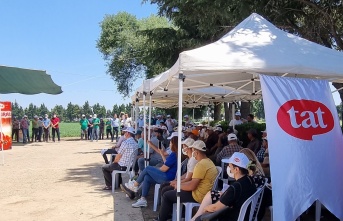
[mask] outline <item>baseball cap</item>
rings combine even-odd
[[[183,144],[184,144],[188,147],[189,147],[195,142],[194,139],[190,138],[188,138],[186,139],[180,143]]]
[[[122,131],[124,132],[128,132],[132,134],[135,134],[135,131],[133,127],[128,127]]]
[[[170,135],[172,136],[170,136],[166,139],[170,140],[174,137],[177,137],[178,136],[178,132],[174,132]]]
[[[27,115],[24,115],[23,118],[25,118],[26,117],[27,119]]]
[[[199,131],[195,129],[193,129],[192,131],[192,135],[193,134],[197,136],[199,136]]]
[[[260,131],[263,133],[267,133],[267,130],[263,130],[265,131]]]
[[[236,153],[232,153],[234,154],[229,158],[228,163],[230,163],[234,165],[242,168],[247,169],[250,161],[249,161],[248,157],[244,154],[239,152],[234,152]]]
[[[237,140],[237,136],[233,133],[230,133],[228,136],[228,141],[235,140]]]
[[[36,114],[34,117],[35,119],[39,117],[37,116]]]
[[[236,116],[241,116],[241,113],[240,112],[236,112],[235,115]]]
[[[137,130],[136,135],[141,135],[142,133],[142,131],[141,130]]]
[[[189,147],[189,148],[193,148],[204,152],[206,151],[206,145],[202,140],[198,140],[196,141],[190,146]]]
[[[267,135],[266,137],[263,137],[262,140],[264,140],[268,141]]]
[[[184,118],[189,118],[189,116],[187,115],[185,115]]]
[[[171,116],[172,115],[167,115],[167,118],[170,118]]]
[[[199,123],[201,124],[196,125],[198,126],[201,127],[199,126],[203,127],[203,124]]]
[[[161,129],[164,130],[168,130],[166,126],[162,126]]]
[[[94,114],[93,117],[96,118],[97,116],[97,114]]]
[[[213,130],[215,131],[219,131],[222,132],[222,128],[221,127],[217,127]]]
[[[82,117],[85,117],[84,113],[83,115],[82,113]]]

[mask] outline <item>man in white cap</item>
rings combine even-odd
[[[213,204],[206,206],[203,211],[210,213],[220,210],[226,207],[229,207],[225,211],[221,213],[215,218],[221,220],[237,220],[239,215],[242,204],[251,196],[256,192],[256,187],[253,178],[248,175],[248,169],[250,162],[247,156],[243,153],[235,152],[229,160],[229,165],[227,168],[227,172],[230,177],[235,179],[236,181],[230,185],[228,189],[223,193],[217,201]],[[193,220],[199,221],[205,218],[208,214],[205,213],[197,218],[193,217]]]
[[[195,167],[193,173],[191,181],[181,183],[180,190],[181,188],[180,197],[181,203],[186,202],[192,202],[201,203],[206,193],[211,190],[215,179],[218,173],[216,168],[212,161],[206,156],[206,147],[204,142],[200,140],[196,140],[190,147],[193,151],[192,155],[198,162]],[[156,220],[163,221],[168,220],[172,214],[173,204],[177,202],[177,197],[176,190],[170,190],[163,194],[162,199],[161,207],[159,211],[159,218]],[[176,189],[176,184],[175,182],[174,187]]]
[[[237,140],[238,140],[237,136],[233,133],[230,133],[227,137],[229,144],[222,149],[222,151],[217,154],[216,161],[216,165],[220,166],[221,164],[221,160],[224,158],[229,158],[234,154],[232,153],[239,152],[242,148],[242,147],[238,145]]]
[[[165,123],[168,129],[168,132],[171,134],[173,132],[173,128],[177,126],[177,124],[176,120],[171,117],[171,115],[167,115],[167,119]]]
[[[43,121],[43,125],[44,139],[45,142],[48,142],[50,136],[50,132],[51,122],[48,116],[48,114],[45,114]]]
[[[236,112],[235,115],[235,119],[232,119],[229,124],[229,126],[233,126],[242,124],[243,122],[241,119],[241,114],[240,112]]]
[[[86,141],[88,137],[88,118],[87,120],[84,114],[83,113],[80,121],[81,129],[81,140],[85,139]]]
[[[142,115],[139,115],[139,117],[137,121],[138,128],[141,130],[143,130],[144,124],[144,120]]]
[[[124,171],[130,166],[130,158],[133,152],[136,152],[135,156],[136,155],[138,150],[138,145],[134,138],[135,134],[135,130],[131,127],[127,127],[129,128],[123,130],[126,139],[119,148],[118,153],[112,163],[103,165],[102,168],[106,186],[102,189],[107,190],[111,190],[112,188],[112,176],[111,174],[113,170],[117,170]],[[119,173],[119,185],[121,182],[121,177]]]
[[[21,121],[20,122],[20,127],[22,131],[23,137],[23,143],[26,143],[30,141],[28,133],[29,133],[29,121],[27,119],[27,115],[24,115]]]

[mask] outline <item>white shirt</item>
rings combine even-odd
[[[173,129],[176,125],[177,121],[176,123],[176,120],[172,119],[167,119],[166,122],[167,127],[168,131],[173,131]]]
[[[144,122],[143,118],[141,119],[139,118],[137,122],[138,123],[138,127],[144,127]]]
[[[111,127],[119,127],[119,119],[117,118],[114,119],[113,117],[111,120]]]
[[[234,119],[230,121],[229,126],[238,125],[243,124],[242,120],[238,120]]]

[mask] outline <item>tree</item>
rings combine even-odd
[[[104,20],[101,23],[101,35],[97,42],[97,47],[102,54],[107,64],[108,68],[107,72],[111,75],[117,85],[117,90],[125,96],[130,94],[134,81],[144,73],[150,77],[160,73],[166,69],[172,63],[166,63],[166,58],[172,56],[169,54],[162,54],[166,57],[161,60],[161,55],[157,57],[154,52],[163,51],[161,48],[166,47],[166,43],[169,42],[166,38],[164,44],[156,44],[149,40],[145,32],[147,30],[153,30],[173,27],[166,18],[151,15],[149,18],[139,20],[134,16],[126,12],[121,12],[117,14],[105,16]],[[170,37],[173,35],[164,35],[166,37]],[[163,60],[163,64],[159,62]]]
[[[88,116],[93,113],[91,107],[92,106],[90,106],[88,101],[85,101],[85,102],[81,109],[82,114],[86,114],[84,115]]]
[[[111,116],[113,116],[115,114],[119,115],[120,111],[119,112],[119,108],[117,104],[113,105],[113,107]]]
[[[20,119],[24,116],[24,111],[22,107],[15,101],[16,102],[12,103],[12,116],[16,116],[19,120]]]
[[[264,108],[263,100],[256,100],[252,102],[252,113],[259,119],[265,119],[265,115]]]
[[[65,121],[65,110],[62,105],[56,105],[52,110],[51,108],[51,113],[54,113],[59,117],[60,121]]]
[[[37,115],[43,117],[44,117],[45,114],[48,114],[50,117],[50,113],[48,109],[45,105],[44,103],[42,104],[41,104],[39,108],[37,110]]]

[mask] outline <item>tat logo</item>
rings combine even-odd
[[[334,119],[332,114],[330,110],[322,103],[316,101],[308,100],[289,100],[280,107],[277,113],[277,119],[278,123],[283,130],[290,135],[303,140],[312,140],[312,136],[326,133],[332,130],[334,126]]]
[[[240,162],[240,159],[238,158],[234,158],[235,163],[236,162]]]

